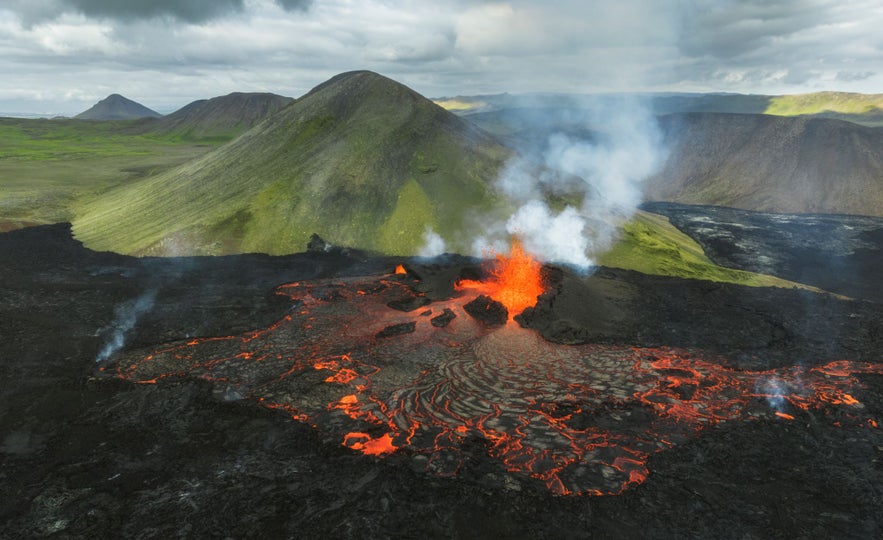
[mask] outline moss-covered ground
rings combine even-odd
[[[719,282],[725,282],[757,287],[812,288],[797,283],[771,276],[723,267],[715,264],[707,257],[698,243],[672,225],[666,217],[646,212],[639,211],[631,220],[621,225],[618,239],[611,249],[600,256],[597,262],[606,266],[634,270],[648,274],[672,276]]]
[[[211,149],[216,145],[198,144],[176,140],[171,137],[159,137],[135,133],[135,122],[101,122],[67,119],[28,119],[0,118],[0,218],[10,229],[17,223],[21,225],[70,221],[73,217],[73,206],[77,201],[89,198],[131,180],[156,173],[188,161]]]

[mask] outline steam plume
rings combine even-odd
[[[553,132],[535,148],[522,149],[522,155],[509,162],[496,182],[497,188],[516,205],[516,209],[504,224],[488,224],[484,234],[473,242],[473,254],[481,256],[488,249],[498,249],[513,234],[520,236],[526,249],[539,259],[575,265],[584,268],[593,264],[594,258],[610,246],[615,239],[618,224],[632,217],[642,199],[642,182],[661,165],[665,156],[658,125],[649,108],[634,96],[585,101],[575,107],[565,121],[571,133]],[[568,202],[553,207],[549,202],[550,195]],[[560,126],[560,117],[551,127]],[[536,121],[535,115],[526,121]]]
[[[430,227],[427,226],[424,233],[423,242],[423,247],[420,248],[418,255],[422,257],[435,257],[443,254],[446,250],[446,244],[443,238]]]
[[[114,319],[110,326],[104,328],[102,332],[105,336],[105,341],[96,358],[96,362],[102,362],[108,359],[123,347],[128,334],[134,327],[139,318],[153,307],[157,292],[157,289],[149,289],[136,298],[118,305],[114,311]]]

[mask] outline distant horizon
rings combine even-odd
[[[632,95],[652,97],[662,95],[677,95],[692,96],[705,95],[738,96],[775,97],[790,95],[804,95],[826,93],[843,93],[870,96],[883,95],[883,93],[870,93],[835,90],[821,90],[810,92],[802,92],[787,94],[774,94],[743,92],[719,91],[700,92],[696,91],[631,91],[565,92],[543,91],[521,92],[503,92],[474,94],[456,94],[441,96],[424,96],[432,100],[442,100],[460,97],[469,98],[508,95],[515,97],[526,96],[539,96],[543,95],[568,97],[618,95]],[[197,97],[170,108],[153,107],[148,103],[119,92],[112,92],[84,106],[80,110],[54,111],[42,111],[0,110],[0,118],[71,118],[85,111],[111,95],[117,94],[146,107],[164,116],[171,114],[196,101],[221,97],[234,93],[269,93],[297,99],[306,94],[309,90],[297,96],[290,96],[267,90],[256,91],[234,90],[227,93],[209,96]]]

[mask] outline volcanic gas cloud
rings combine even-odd
[[[389,275],[292,283],[278,287],[277,293],[289,297],[296,308],[271,327],[237,336],[215,337],[167,344],[145,353],[129,353],[112,368],[121,378],[147,384],[185,376],[209,381],[225,399],[250,399],[315,426],[328,440],[369,455],[405,454],[435,475],[456,475],[463,465],[465,442],[477,443],[509,473],[536,479],[556,494],[616,494],[647,479],[647,459],[722,422],[760,420],[788,422],[807,414],[828,417],[830,422],[879,427],[853,395],[861,386],[857,373],[883,373],[883,366],[841,360],[811,369],[796,367],[771,371],[739,371],[723,367],[725,360],[694,350],[595,345],[566,346],[550,343],[511,320],[511,316],[534,304],[543,287],[539,265],[516,244],[509,257],[497,257],[485,281],[460,282],[455,297],[406,311],[392,308],[420,298],[415,279],[402,267]],[[489,295],[508,307],[510,322],[490,327],[470,317],[462,307],[480,295]]]

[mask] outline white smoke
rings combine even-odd
[[[755,384],[754,393],[758,396],[763,398],[771,409],[777,412],[782,412],[786,409],[786,405],[792,397],[805,397],[808,392],[811,393],[804,384],[802,368],[796,372],[792,381],[784,380],[774,375],[760,378]]]
[[[775,376],[764,378],[757,381],[754,389],[756,393],[764,398],[771,409],[781,412],[785,403],[785,399],[791,390],[786,382]]]
[[[102,362],[108,359],[123,347],[128,333],[133,329],[139,318],[153,307],[157,292],[157,289],[149,289],[136,298],[118,305],[114,311],[114,319],[110,326],[106,327],[101,332],[105,334],[105,342],[96,358],[96,362]]]
[[[446,252],[446,244],[443,238],[428,225],[424,231],[423,244],[418,253],[419,256],[424,257],[436,257]]]
[[[518,207],[502,227],[496,224],[485,227],[484,234],[473,241],[473,255],[484,256],[488,248],[497,249],[508,245],[508,236],[519,235],[527,251],[542,260],[569,264],[584,268],[593,264],[594,258],[610,247],[616,238],[617,225],[632,216],[642,201],[642,182],[662,164],[665,155],[656,118],[638,98],[624,97],[587,103],[567,124],[580,126],[582,136],[558,132],[550,134],[538,156],[544,169],[522,157],[511,159],[495,184]],[[548,202],[548,193],[571,201],[556,211]]]
[[[586,224],[584,219],[575,208],[568,206],[556,216],[549,208],[546,203],[540,200],[532,200],[520,207],[507,221],[506,229],[509,234],[522,238],[525,250],[534,254],[543,254],[544,259],[565,262],[582,267],[590,266],[591,262],[586,255],[590,244],[584,230]]]

